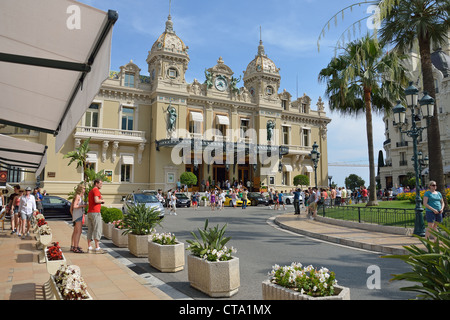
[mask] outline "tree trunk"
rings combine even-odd
[[[368,145],[369,165],[370,178],[369,195],[369,200],[366,206],[378,206],[376,195],[375,165],[374,159],[373,136],[372,112],[371,101],[371,92],[370,88],[364,88],[364,98],[366,110],[365,109],[366,119],[366,128]]]
[[[437,182],[437,190],[441,192],[441,194],[445,195],[445,189],[443,167],[443,163],[440,134],[438,109],[435,92],[436,92],[434,79],[432,71],[431,54],[431,45],[429,37],[425,36],[419,36],[419,46],[422,69],[423,85],[423,90],[427,92],[432,97],[435,99],[434,111],[434,115],[428,122],[427,134],[428,146],[429,168],[429,179]],[[448,205],[446,201],[445,202],[446,209],[448,209]]]

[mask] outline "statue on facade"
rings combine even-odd
[[[267,123],[267,141],[269,141],[269,143],[272,139],[275,127],[275,121],[273,120],[269,120]]]
[[[170,104],[169,105],[167,110],[168,114],[168,130],[169,132],[173,132],[175,130],[175,126],[177,117],[177,113],[175,108]]]
[[[239,87],[238,89],[237,86],[237,82],[238,84],[241,80],[242,76],[241,75],[239,79],[232,77],[231,78],[231,88],[233,93],[239,93],[240,91]]]
[[[208,89],[211,89],[213,86],[213,78],[212,74],[205,69],[205,75],[206,79],[205,84],[206,84]]]

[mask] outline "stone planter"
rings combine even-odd
[[[112,231],[114,228],[114,227],[112,223],[106,223],[102,221],[103,236],[108,239],[112,239]]]
[[[148,247],[149,235],[135,235],[129,232],[128,237],[128,248],[131,254],[132,254],[137,257],[148,257]]]
[[[157,269],[162,272],[169,272],[174,273],[183,270],[185,262],[185,253],[184,243],[178,243],[174,245],[161,245],[154,242],[150,239],[148,242],[148,260],[151,266]]]
[[[66,260],[64,256],[64,254],[62,254],[63,259],[61,260],[48,260],[47,255],[47,250],[45,250],[45,261],[48,273],[52,275],[55,275],[57,271],[60,267],[62,265],[66,265]]]
[[[39,232],[36,236],[37,240],[36,247],[37,249],[41,250],[38,256],[38,262],[41,263],[45,263],[46,261],[46,250],[47,246],[51,243],[52,239],[52,234],[46,235],[40,235]]]
[[[128,247],[128,235],[122,235],[122,232],[125,230],[121,229],[113,228],[112,233],[112,241],[114,245],[121,248],[125,248]]]
[[[211,262],[204,260],[190,254],[187,257],[188,279],[192,287],[212,297],[230,297],[237,293],[240,285],[239,259],[235,257],[229,261]]]
[[[262,292],[263,300],[350,300],[350,289],[346,287],[339,286],[335,285],[335,295],[331,296],[323,297],[314,297],[302,294],[294,290],[283,287],[273,283],[269,280],[267,280],[262,283]]]

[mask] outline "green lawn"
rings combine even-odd
[[[396,200],[394,201],[379,201],[379,206],[371,207],[366,207],[365,203],[354,204],[340,207],[326,208],[324,216],[337,219],[384,225],[414,228],[415,214],[415,205],[408,200]],[[444,219],[443,224],[447,226],[450,224],[450,220],[448,217]],[[323,215],[324,211],[320,207],[318,214]],[[425,226],[426,222],[424,218]]]

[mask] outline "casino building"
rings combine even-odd
[[[69,159],[63,159],[64,155],[78,147],[86,139],[90,138],[88,161],[96,171],[104,170],[111,183],[104,183],[102,191],[107,205],[119,205],[123,195],[140,189],[167,190],[175,187],[180,175],[187,170],[198,176],[198,184],[192,188],[201,191],[206,183],[221,185],[225,181],[239,181],[255,190],[267,187],[276,190],[290,190],[294,187],[293,178],[300,174],[308,176],[312,187],[315,183],[314,167],[310,156],[313,144],[317,143],[320,154],[317,170],[318,186],[326,186],[328,173],[327,140],[327,126],[331,119],[326,116],[321,98],[315,103],[305,94],[296,100],[292,100],[292,94],[280,88],[281,77],[280,70],[268,56],[262,41],[255,48],[255,57],[249,62],[243,75],[236,75],[226,64],[225,59],[219,57],[215,66],[205,66],[205,72],[188,84],[185,77],[190,61],[187,46],[175,32],[173,22],[169,14],[164,31],[154,43],[148,55],[147,62],[148,75],[143,75],[141,68],[131,61],[120,67],[120,71],[111,71],[110,76],[103,84],[98,94],[61,150],[54,152],[54,136],[4,126],[0,131],[48,146],[47,164],[38,183],[49,193],[66,197],[82,179],[82,171],[73,164],[68,167]],[[34,176],[26,173],[15,173],[11,169],[10,184],[18,182],[28,186],[36,183]]]

